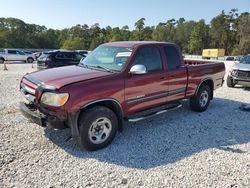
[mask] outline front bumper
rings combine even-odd
[[[234,79],[235,84],[242,85],[240,86],[250,87],[250,81],[242,80],[238,79]]]
[[[44,70],[49,68],[46,66],[37,65],[37,70]]]
[[[34,106],[34,105],[27,104],[23,102],[20,102],[19,107],[20,105],[20,109],[23,115],[27,118],[32,122],[37,124],[43,127],[48,127],[56,129],[63,129],[67,128],[67,125],[66,125],[64,120],[61,120],[56,117],[50,115],[46,115],[40,112]]]
[[[236,76],[231,75],[232,78],[235,84],[240,85],[247,87],[250,87],[250,78],[243,78]]]

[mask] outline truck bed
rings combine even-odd
[[[188,81],[187,90],[186,95],[187,97],[192,96],[195,94],[197,86],[198,85],[204,80],[209,79],[213,80],[213,89],[215,89],[219,88],[223,84],[225,72],[225,67],[224,63],[219,61],[205,60],[185,59],[184,61],[186,68],[187,66],[187,71],[188,77],[187,75]]]
[[[222,63],[222,61],[218,60],[210,60],[196,59],[184,59],[184,64],[187,65],[196,65],[207,64],[218,63]]]

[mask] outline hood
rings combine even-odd
[[[239,70],[246,71],[250,71],[250,64],[236,63],[232,66],[233,71],[234,70]]]
[[[75,82],[91,80],[91,79],[103,77],[113,74],[115,73],[113,73],[102,71],[84,68],[85,67],[75,66],[66,66],[64,67],[54,68],[41,71],[38,71],[27,75],[24,77],[33,82],[32,80],[35,80],[35,82],[39,82],[43,84],[44,84],[56,87],[58,89],[64,86]]]

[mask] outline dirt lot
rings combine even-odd
[[[250,113],[241,111],[237,108],[243,102],[250,103],[250,90],[239,87],[235,88],[229,88],[225,85],[215,92],[215,97],[205,113],[193,113],[188,107],[188,101],[183,101],[183,108],[134,124],[126,123],[123,132],[117,136],[112,144],[107,148],[94,152],[81,151],[73,140],[66,141],[70,134],[70,130],[59,131],[44,129],[23,118],[18,109],[18,102],[23,100],[18,90],[18,85],[22,76],[28,72],[34,71],[29,64],[7,64],[9,71],[3,71],[3,65],[0,66],[0,187],[132,187],[250,187]],[[225,62],[227,69],[231,66],[233,62]]]

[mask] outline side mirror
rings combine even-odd
[[[146,67],[143,65],[133,65],[130,70],[129,73],[132,74],[146,74],[147,72]]]

